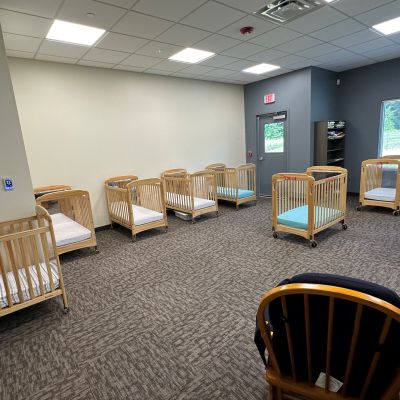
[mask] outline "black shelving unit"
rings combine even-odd
[[[314,137],[314,165],[330,165],[344,167],[345,155],[345,139],[346,135],[345,130],[345,121],[320,121],[315,122]]]

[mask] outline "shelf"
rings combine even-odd
[[[326,151],[328,152],[342,151],[345,149],[343,148],[339,148],[335,149],[330,149]]]
[[[336,158],[338,159],[327,160],[327,164],[333,164],[339,162],[344,161],[344,158]]]
[[[328,136],[328,140],[335,140],[344,139],[345,137],[345,135],[341,135],[343,136],[332,137]]]

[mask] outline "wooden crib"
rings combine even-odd
[[[132,240],[135,240],[138,233],[151,229],[164,227],[166,232],[168,225],[165,205],[164,200],[164,193],[162,180],[157,178],[138,180],[137,176],[130,175],[121,177],[112,178],[105,180],[105,186],[109,215],[112,227],[114,222],[131,230],[132,234]]]
[[[209,213],[216,213],[218,216],[218,206],[215,175],[210,171],[202,171],[191,174],[186,173],[185,169],[177,169],[165,171],[161,174],[164,185],[165,198],[166,208],[192,215],[192,222],[194,222],[196,217]]]
[[[71,190],[72,189],[71,186],[67,185],[52,185],[48,186],[38,187],[34,188],[34,192],[35,198],[39,197],[45,194],[61,191],[67,190]]]
[[[360,184],[359,205],[356,210],[361,210],[363,206],[374,206],[385,207],[393,210],[393,215],[398,216],[400,213],[400,157],[396,158],[398,156],[390,156],[395,158],[370,159],[362,162]],[[385,176],[389,174],[393,175],[393,182],[387,184],[385,181]]]
[[[219,163],[207,165],[205,170],[210,170],[214,172],[216,177],[217,195],[218,199],[221,200],[232,202],[236,205],[236,210],[238,210],[240,205],[249,202],[257,202],[256,189],[256,166],[253,164],[242,164],[235,168],[228,168],[225,164]]]
[[[92,214],[89,192],[82,190],[73,189],[71,190],[57,191],[40,196],[36,200],[37,204],[49,209],[53,225],[58,255],[68,252],[89,247],[93,247],[97,253],[97,244],[95,231]],[[51,203],[51,207],[47,206]]]
[[[276,239],[279,232],[291,233],[308,239],[311,247],[316,247],[315,235],[337,223],[341,223],[344,231],[348,228],[345,222],[347,187],[347,170],[343,168],[330,166],[315,166],[307,169],[306,173],[280,173],[273,175],[272,180],[273,191],[272,196],[272,223],[273,235]]]
[[[68,311],[68,305],[61,268],[56,248],[54,233],[50,216],[43,207],[37,206],[35,216],[7,222],[0,223],[0,317],[4,316],[37,303],[59,296],[63,298],[64,309]]]

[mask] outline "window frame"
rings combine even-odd
[[[399,102],[399,106],[400,104],[400,98],[396,98],[392,99],[388,99],[384,100],[381,102],[380,115],[380,124],[379,133],[378,154],[378,158],[382,158],[383,156],[383,151],[384,133],[385,113],[385,103],[394,101]]]

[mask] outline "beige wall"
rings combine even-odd
[[[123,174],[135,174],[142,178],[158,176],[162,170],[174,167],[184,167],[191,171],[202,169],[209,162],[224,162],[230,165],[236,165],[245,161],[244,107],[243,88],[239,86],[129,72],[17,59],[10,59],[10,69],[34,186],[53,184],[67,184],[90,191],[96,226],[108,224],[103,182],[105,178]]]
[[[31,180],[17,110],[6,57],[1,29],[0,26],[0,222],[5,221],[18,219],[30,216],[34,214],[34,198]],[[4,191],[2,179],[6,177],[11,177],[14,182],[14,191]]]

